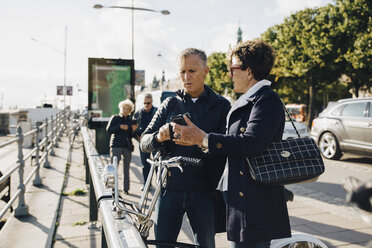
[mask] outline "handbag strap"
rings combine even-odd
[[[282,100],[280,99],[282,103],[282,105],[286,113],[290,120],[295,131],[299,138],[301,137],[293,121],[293,120],[290,115]],[[256,92],[256,96],[257,95],[261,94],[264,90],[269,89],[271,88],[268,86],[263,86],[261,89]]]
[[[283,102],[282,103],[283,107],[292,124],[292,125],[296,132],[299,138],[301,137],[292,119],[288,111]]]

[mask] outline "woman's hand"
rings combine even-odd
[[[122,130],[128,130],[129,126],[126,124],[121,124],[120,127]]]
[[[138,124],[132,124],[132,130],[133,132],[137,130],[138,126]]]
[[[171,124],[173,128],[174,134],[175,139],[173,139],[174,142],[179,145],[188,146],[197,145],[201,146],[202,144],[203,138],[204,138],[206,134],[203,130],[199,129],[195,124],[194,125],[188,117],[184,115],[183,117],[187,125],[188,126],[184,126],[173,122]]]

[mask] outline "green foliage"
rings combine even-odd
[[[313,114],[319,112],[328,102],[343,98],[350,97],[349,88],[357,90],[362,87],[372,87],[372,1],[368,0],[335,0],[335,3],[319,8],[309,8],[295,13],[284,19],[282,23],[272,27],[262,34],[261,39],[272,45],[276,52],[276,62],[269,78],[273,83],[273,87],[280,95],[285,103],[306,103],[309,107],[311,119]],[[226,90],[233,96],[233,84],[229,76],[226,58],[224,53],[212,53],[208,58],[208,65],[211,70],[206,82],[213,89],[222,95]],[[339,80],[342,75],[347,75],[351,82],[346,83]]]
[[[82,221],[78,221],[72,224],[72,226],[82,226],[88,223],[87,221],[83,220]]]
[[[345,73],[351,80],[349,87],[354,88],[357,94],[359,88],[371,86],[372,64],[371,57],[372,59],[372,2],[364,0],[338,0],[336,5],[341,15],[344,17],[343,30],[346,34],[345,42],[347,45],[346,51],[340,55],[340,60],[342,62],[345,69]]]
[[[79,196],[87,194],[87,192],[83,189],[77,189],[73,190],[73,191],[69,193],[64,193],[63,191],[62,195],[65,196],[72,195]]]
[[[226,57],[226,53],[219,52],[215,52],[208,56],[208,64],[207,64],[210,69],[209,73],[205,81],[205,83],[209,86],[215,91],[220,94],[224,94],[226,93],[230,95],[234,95],[233,87],[233,83],[229,75],[228,62]]]
[[[349,95],[348,91],[350,87],[344,84],[341,85],[339,79],[342,74],[347,74],[351,80],[354,88],[370,85],[371,75],[372,36],[371,31],[372,25],[371,18],[372,14],[370,1],[364,0],[337,0],[335,5],[328,5],[322,8],[306,9],[298,12],[286,18],[282,24],[271,27],[262,35],[262,39],[273,46],[277,54],[277,60],[272,72],[273,81],[277,83],[276,88],[285,101],[292,102],[302,101],[309,105],[310,115],[314,112],[318,112],[321,107],[326,104],[331,96],[339,99]]]

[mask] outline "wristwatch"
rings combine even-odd
[[[207,153],[208,151],[208,140],[209,134],[206,134],[203,139],[202,142],[201,148],[203,152]]]

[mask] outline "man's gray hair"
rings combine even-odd
[[[199,57],[202,62],[204,67],[207,67],[207,58],[206,53],[202,50],[194,48],[188,48],[184,50],[179,54],[178,59],[179,64],[181,64],[183,60],[187,57],[191,55],[195,55],[199,56]]]
[[[152,94],[150,93],[146,93],[148,94],[145,94],[144,98],[147,98],[152,100]]]

